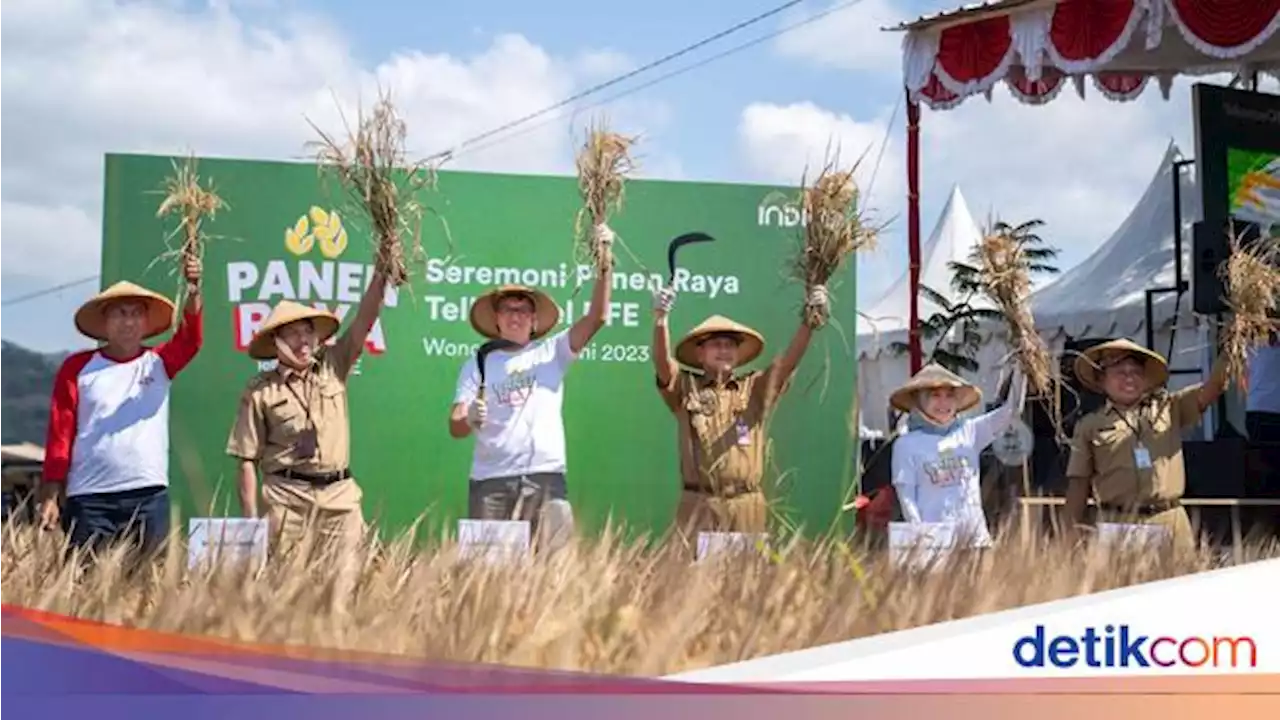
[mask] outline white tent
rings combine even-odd
[[[906,343],[910,317],[910,280],[908,267],[878,299],[866,308],[859,308],[857,343],[860,400],[864,422],[863,429],[885,430],[888,421],[886,412],[888,392],[908,378],[909,355],[890,350],[893,343]],[[982,241],[982,231],[974,219],[958,186],[953,186],[950,196],[940,215],[932,233],[921,247],[920,285],[934,290],[950,300],[956,300],[950,288],[951,272],[949,262],[968,261],[971,252]],[[918,300],[918,317],[923,320],[942,310],[923,295]]]
[[[1048,337],[1064,334],[1071,337],[1123,336],[1141,340],[1145,331],[1145,289],[1172,286],[1175,281],[1173,218],[1173,164],[1179,157],[1178,148],[1171,142],[1153,178],[1129,215],[1109,239],[1085,260],[1058,276],[1055,281],[1033,294],[1031,301],[1037,325]],[[1183,279],[1189,281],[1191,274],[1191,224],[1200,217],[1200,196],[1190,168],[1182,172],[1181,197],[1183,232]],[[1153,297],[1153,320],[1158,329],[1168,324],[1180,310],[1182,315],[1189,316],[1191,299],[1188,292],[1183,297],[1179,308],[1175,309],[1176,294],[1164,294]]]
[[[981,230],[973,218],[958,186],[954,186],[931,235],[921,248],[920,284],[939,292],[951,299],[950,287],[951,271],[948,264],[953,261],[967,261],[970,253],[982,239]],[[861,342],[864,336],[874,340],[877,335],[893,334],[908,327],[910,316],[909,299],[910,281],[908,267],[877,300],[865,308],[859,308],[857,327],[860,353],[869,348]],[[939,310],[932,302],[921,295],[917,306],[920,319],[926,319]]]
[[[1147,187],[1123,224],[1088,258],[1033,294],[1031,301],[1037,326],[1052,352],[1059,352],[1070,339],[1124,336],[1145,344],[1145,289],[1173,285],[1175,269],[1173,219],[1173,163],[1179,151],[1171,144]],[[879,337],[858,335],[859,389],[864,425],[874,430],[887,430],[887,396],[909,376],[909,357],[888,352],[888,342],[905,341],[905,326]],[[1152,298],[1156,349],[1169,357],[1172,368],[1202,368],[1208,359],[1208,334],[1194,319],[1189,291],[1178,302],[1172,293]],[[1181,184],[1184,280],[1189,280],[1191,272],[1191,225],[1200,218],[1200,201],[1196,184],[1189,169],[1183,171]],[[998,376],[997,362],[1007,352],[1002,327],[992,327],[978,358],[982,370],[975,378],[988,398],[993,397]],[[1171,387],[1199,381],[1200,377],[1183,375],[1172,378]]]

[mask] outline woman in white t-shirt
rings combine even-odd
[[[891,395],[891,405],[908,414],[907,431],[896,440],[892,449],[892,481],[906,521],[913,523],[954,523],[961,544],[967,537],[969,547],[988,547],[992,542],[981,500],[979,459],[982,452],[1020,415],[1025,397],[1026,383],[1023,375],[1015,366],[1006,403],[995,410],[975,417],[960,419],[958,415],[980,404],[983,396],[977,387],[939,365],[929,364]]]

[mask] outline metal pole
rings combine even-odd
[[[1174,250],[1175,258],[1175,280],[1174,285],[1181,294],[1183,281],[1182,232],[1181,191],[1181,183],[1182,161],[1174,161],[1172,165],[1173,189]]]
[[[911,374],[918,372],[922,366],[922,353],[919,329],[919,309],[918,305],[920,265],[919,151],[919,131],[920,111],[918,103],[912,101],[907,90],[907,166],[908,200],[907,212],[909,265],[909,348]]]
[[[1144,324],[1145,340],[1145,346],[1151,350],[1155,350],[1154,346],[1153,309],[1153,289],[1149,288],[1144,291],[1144,302],[1145,320]]]

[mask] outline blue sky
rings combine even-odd
[[[590,84],[666,54],[779,4],[776,0],[616,3],[569,0],[460,2],[234,0],[211,3],[65,0],[13,0],[3,5],[3,118],[8,124],[2,172],[6,263],[0,279],[5,299],[94,273],[98,266],[102,153],[120,151],[178,152],[259,157],[296,157],[297,140],[308,132],[300,120],[328,85],[393,76],[411,102],[454,104],[457,116],[422,129],[414,149],[428,153],[546,105]],[[889,142],[872,201],[889,216],[903,212],[903,113],[888,127],[891,111],[901,102],[898,36],[878,32],[878,26],[952,6],[937,1],[865,0],[849,9],[636,94],[606,110],[624,125],[645,134],[650,174],[677,179],[796,182],[799,167],[833,135],[856,147]],[[1131,104],[1064,95],[1044,108],[1019,106],[999,87],[992,102],[975,99],[953,112],[924,114],[923,227],[927,235],[953,184],[959,183],[980,222],[990,208],[1012,218],[1043,217],[1068,266],[1084,258],[1118,225],[1144,188],[1171,138],[1190,151],[1189,88],[1181,82],[1168,102],[1153,89]],[[70,325],[71,313],[95,288],[91,283],[3,310],[2,337],[46,351],[84,345]],[[562,172],[570,120],[562,118],[545,129],[466,159],[461,168]],[[905,223],[901,217],[878,254],[861,263],[859,300],[871,299],[905,267]],[[770,32],[836,3],[810,0],[604,95]],[[168,68],[163,79],[137,73],[138,64]],[[183,116],[177,109],[199,107],[200,117]],[[281,98],[278,108],[264,107],[263,97]],[[68,260],[50,262],[54,249]]]

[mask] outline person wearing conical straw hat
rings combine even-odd
[[[962,419],[961,414],[982,404],[982,393],[977,387],[939,364],[929,363],[892,393],[890,399],[892,407],[907,414],[907,431],[896,439],[891,450],[891,478],[905,521],[912,523],[948,523],[954,525],[960,547],[985,548],[992,542],[981,500],[980,455],[1021,413],[1026,393],[1026,378],[1015,364],[1011,370],[1012,376],[1006,401],[996,410]]]
[[[227,454],[239,460],[238,491],[243,516],[258,517],[259,472],[261,476],[261,497],[272,537],[278,545],[289,545],[309,538],[316,541],[311,547],[352,548],[362,540],[366,529],[361,503],[364,492],[350,470],[350,420],[348,412],[348,380],[381,309],[386,287],[386,272],[377,267],[358,306],[353,322],[331,345],[326,343],[338,333],[341,321],[332,313],[284,299],[278,303],[251,339],[247,351],[252,359],[277,361],[276,366],[253,377],[243,393],[226,448]]]
[[[176,309],[174,303],[162,295],[129,282],[116,283],[84,303],[75,314],[75,326],[84,335],[101,343],[97,349],[70,354],[62,363],[54,379],[46,439],[40,523],[47,530],[61,523],[68,532],[71,547],[98,550],[121,539],[139,545],[144,554],[158,551],[170,532],[169,467],[169,390],[174,379],[197,356],[203,341],[201,284],[202,266],[198,257],[184,262],[187,296],[177,330],[170,339],[150,347],[146,341],[171,329]]]
[[[658,392],[677,420],[682,490],[675,517],[676,531],[689,540],[696,540],[700,532],[765,533],[767,528],[768,504],[762,488],[765,466],[766,424],[808,347],[814,330],[829,317],[829,299],[825,287],[817,286],[810,292],[803,317],[812,319],[801,323],[786,350],[766,368],[740,373],[736,372],[762,355],[766,341],[758,331],[721,315],[713,315],[689,331],[671,353],[668,320],[676,298],[675,288],[660,288],[654,295],[654,322],[652,350]]]
[[[468,518],[479,520],[526,520],[536,541],[552,548],[562,545],[571,537],[573,522],[566,481],[566,443],[562,416],[563,382],[568,369],[605,323],[611,300],[613,232],[603,223],[594,228],[594,239],[600,251],[589,309],[572,326],[553,333],[560,320],[560,311],[553,299],[540,289],[519,285],[501,285],[478,297],[470,308],[469,321],[482,337],[505,344],[485,357],[483,384],[475,356],[467,360],[459,372],[449,423],[450,436],[459,440],[475,435],[468,496]]]
[[[1186,485],[1181,433],[1200,424],[1203,414],[1225,390],[1227,380],[1225,359],[1218,357],[1208,380],[1171,393],[1165,388],[1169,375],[1167,361],[1160,354],[1123,338],[1091,346],[1074,360],[1074,371],[1082,387],[1107,397],[1103,407],[1081,418],[1075,427],[1066,474],[1068,485],[1065,509],[1069,520],[1077,527],[1082,523],[1090,494],[1098,505],[1098,518],[1101,522],[1163,525],[1169,529],[1176,545],[1184,549],[1196,546],[1194,533],[1185,509],[1180,504]]]

